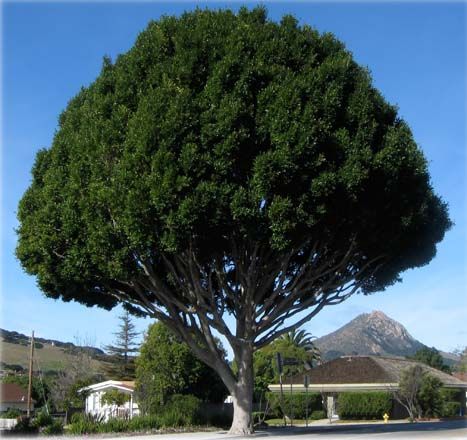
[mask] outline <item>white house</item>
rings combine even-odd
[[[88,414],[95,416],[102,417],[106,420],[113,417],[126,418],[131,418],[139,413],[138,405],[134,400],[134,390],[135,386],[134,381],[120,381],[111,380],[103,382],[97,383],[80,389],[79,392],[86,392],[85,411]],[[124,394],[128,395],[128,399],[122,406],[103,404],[101,400],[106,391],[116,390]]]

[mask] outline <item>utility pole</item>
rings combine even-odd
[[[281,355],[278,351],[276,354],[276,358],[277,366],[279,374],[280,388],[281,407],[282,409],[284,422],[284,426],[286,426],[287,425],[284,405],[283,386],[282,376],[283,368],[283,364]]]
[[[310,376],[306,375],[304,377],[304,384],[306,395],[306,427],[308,427],[308,403],[309,405],[308,398],[308,391],[309,381],[309,377]]]
[[[30,417],[30,413],[32,396],[32,374],[33,366],[34,344],[34,331],[32,331],[31,343],[30,350],[29,371],[28,393],[27,408],[27,415],[28,419]]]

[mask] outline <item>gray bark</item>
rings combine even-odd
[[[231,391],[233,400],[234,411],[232,424],[228,434],[247,435],[253,433],[253,422],[252,418],[253,400],[254,381],[253,360],[253,351],[251,346],[247,345],[240,350],[238,359],[236,359],[238,364],[238,379],[235,385]]]

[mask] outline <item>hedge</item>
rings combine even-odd
[[[310,416],[313,411],[323,411],[322,397],[320,393],[297,393],[291,394],[284,391],[284,408],[281,407],[281,397],[280,393],[267,393],[266,397],[269,403],[270,411],[270,416],[281,418],[284,414],[290,418],[299,419],[306,419],[307,404],[308,402],[308,416]]]
[[[448,402],[443,402],[440,416],[443,417],[454,417],[459,415],[460,414],[461,406],[460,402],[456,401],[446,401]]]
[[[341,419],[381,419],[385,413],[389,414],[392,406],[392,397],[390,393],[386,392],[347,392],[339,394],[337,402],[337,410],[338,414]]]

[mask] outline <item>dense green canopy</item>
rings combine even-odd
[[[122,302],[129,311],[156,317],[184,340],[198,357],[217,371],[233,397],[235,411],[231,433],[250,433],[253,384],[253,352],[316,315],[325,306],[340,303],[355,292],[373,293],[397,281],[402,271],[429,263],[450,224],[446,204],[433,192],[425,159],[405,122],[373,86],[368,71],[357,65],[342,43],[329,34],[321,34],[287,15],[278,23],[268,21],[263,7],[239,12],[200,10],[151,22],[132,48],[114,61],[106,58],[99,77],[70,101],[62,115],[51,147],[37,153],[32,183],[20,202],[17,256],[28,273],[34,274],[46,296],[109,308]],[[219,352],[213,330],[223,335],[231,346],[239,369],[235,372]],[[224,319],[226,314],[234,315],[235,328]]]
[[[158,322],[149,327],[139,355],[136,360],[136,389],[138,404],[142,413],[159,413],[174,394],[193,395],[204,401],[218,403],[222,403],[227,395],[227,390],[217,374],[210,368],[195,357],[186,343],[182,341],[162,323]],[[222,346],[219,342],[219,349],[223,350]]]
[[[428,263],[435,256],[435,247],[450,225],[446,206],[432,190],[425,159],[405,122],[373,86],[368,71],[357,65],[342,43],[329,34],[321,34],[307,26],[299,27],[295,18],[286,15],[279,24],[267,20],[264,8],[248,11],[196,11],[150,23],[127,53],[112,61],[106,58],[100,76],[71,100],[61,116],[52,146],[37,153],[32,182],[20,203],[17,256],[28,273],[35,275],[46,296],[111,308],[120,300],[110,293],[116,280],[129,281],[142,271],[140,260],[150,261],[162,277],[168,277],[161,262],[161,254],[172,255],[194,248],[200,264],[208,264],[214,255],[224,254],[227,264],[234,246],[257,244],[279,256],[293,249],[302,249],[287,268],[293,272],[310,254],[324,259],[353,244],[351,263],[354,272],[376,258],[381,267],[363,282],[360,289],[369,294],[395,282],[402,271]],[[319,253],[309,251],[319,241]]]

